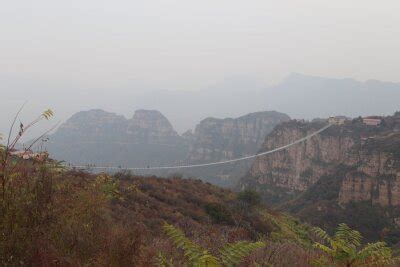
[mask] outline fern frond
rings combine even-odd
[[[333,241],[331,237],[329,236],[327,232],[322,229],[318,227],[314,227],[313,230],[316,235],[320,238],[324,240],[329,243],[331,243]]]
[[[225,265],[230,266],[235,266],[239,264],[244,258],[248,256],[252,253],[257,249],[265,247],[265,243],[263,242],[253,242],[255,243],[249,242],[242,241],[232,244],[228,244],[224,246],[224,247],[220,249],[220,255],[221,260]]]
[[[322,244],[318,243],[314,243],[313,246],[313,247],[321,250],[330,255],[333,255],[335,251],[335,250],[328,247]]]
[[[330,247],[317,243],[313,244],[315,248],[317,248],[331,256],[335,263],[348,265],[350,263],[356,266],[387,266],[399,262],[399,259],[393,257],[391,248],[387,246],[385,242],[368,243],[363,249],[359,250],[358,249],[361,245],[362,235],[357,231],[352,229],[344,223],[338,225],[338,227],[333,238],[330,238],[325,231],[317,229],[316,232],[320,237],[326,240],[330,240]]]
[[[164,254],[160,252],[157,256],[155,260],[155,265],[159,267],[174,267],[173,260],[171,259],[167,259],[165,255]]]
[[[221,266],[221,265],[218,259],[212,255],[207,252],[196,261],[195,262],[191,262],[192,265],[196,267],[205,267],[203,266],[210,267],[216,267]]]
[[[176,247],[183,250],[185,258],[187,259],[192,266],[213,266],[212,264],[218,264],[218,259],[210,254],[205,250],[187,238],[181,230],[176,228],[172,225],[165,223],[163,227],[166,234],[172,241]]]
[[[360,232],[357,231],[350,228],[347,224],[343,223],[340,223],[338,227],[334,237],[334,239],[339,241],[340,240],[349,245],[356,247],[360,246],[362,237],[360,233]]]

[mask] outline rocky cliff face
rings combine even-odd
[[[276,112],[259,112],[236,118],[219,119],[211,118],[206,119],[199,123],[194,132],[188,131],[180,136],[173,128],[167,118],[157,111],[151,110],[138,110],[131,119],[127,119],[122,116],[100,110],[93,110],[76,113],[51,137],[48,148],[52,155],[59,159],[74,163],[110,164],[125,166],[161,166],[178,164],[183,165],[219,161],[248,155],[256,153],[260,147],[265,137],[277,124],[290,120],[287,115]],[[188,176],[193,176],[222,185],[233,186],[239,177],[243,176],[250,166],[250,161],[238,164],[204,169],[196,169],[172,170]],[[159,175],[168,175],[168,173],[155,173]]]
[[[268,191],[272,190],[270,201],[280,201],[280,193],[286,191],[288,196],[303,192],[318,180],[321,176],[330,172],[333,168],[344,160],[346,154],[355,142],[350,133],[342,130],[337,126],[333,126],[321,134],[314,137],[306,142],[293,146],[288,149],[263,157],[257,158],[252,165],[248,174],[241,182],[242,187],[247,186],[254,186],[262,188]],[[288,144],[316,131],[324,126],[327,122],[320,122],[310,123],[299,121],[291,121],[280,125],[269,135],[268,135],[264,143],[260,152],[271,150]],[[336,134],[340,132],[340,137]],[[275,188],[280,189],[275,192]],[[281,197],[285,198],[285,194]]]
[[[185,161],[191,163],[202,163],[233,159],[236,158],[255,154],[261,146],[266,135],[277,125],[290,119],[286,114],[272,111],[252,113],[238,118],[228,118],[224,119],[208,118],[200,122],[193,134],[189,133],[185,135],[191,141],[189,151]],[[234,166],[228,165],[220,167],[211,167],[208,172],[203,170],[200,172],[195,170],[192,174],[198,176],[210,176],[213,174],[218,183],[233,185],[236,184],[239,177],[243,176],[250,166],[251,162],[238,162]]]
[[[333,126],[322,133],[303,143],[293,146],[286,150],[263,157],[257,158],[250,169],[249,173],[241,182],[242,186],[255,186],[267,190],[271,187],[277,187],[288,194],[295,195],[305,191],[323,176],[335,172],[338,166],[356,167],[359,173],[363,173],[365,177],[394,177],[396,172],[393,164],[394,158],[389,154],[382,152],[380,148],[385,147],[385,142],[395,143],[392,139],[398,138],[393,132],[397,126],[393,117],[386,117],[387,122],[392,122],[393,126],[368,126],[357,120],[351,121],[342,126]],[[312,122],[291,121],[280,125],[266,138],[261,151],[265,151],[288,144],[322,128],[326,122]],[[347,202],[353,197],[348,194],[358,190],[351,189],[348,193],[341,193],[341,202]],[[351,178],[352,174],[348,174],[347,183],[358,180]],[[384,135],[390,135],[390,141]]]
[[[366,201],[383,206],[400,206],[400,156],[398,151],[400,151],[400,133],[395,132],[385,136],[373,137],[365,141],[359,153],[351,153],[347,158],[347,165],[353,166],[354,170],[346,174],[343,178],[339,193],[338,200],[341,205],[347,204],[353,202],[359,202]]]
[[[316,224],[323,225],[329,228],[340,222],[346,222],[366,232],[370,237],[382,234],[385,228],[392,229],[400,234],[400,230],[396,224],[400,215],[400,117],[390,116],[384,118],[381,126],[367,126],[359,119],[352,120],[340,126],[335,125],[304,143],[296,145],[286,150],[258,158],[253,164],[246,176],[240,182],[240,187],[251,187],[261,192],[265,200],[293,213],[304,219]],[[280,125],[266,138],[262,150],[269,150],[289,143],[315,131],[323,126],[325,122],[307,122],[291,121]]]
[[[208,161],[218,159],[230,159],[255,153],[261,146],[266,135],[277,125],[290,119],[286,114],[272,111],[252,113],[238,118],[228,118],[224,119],[208,118],[202,121],[196,128],[194,134],[194,140],[189,152],[188,159],[192,161]]]
[[[137,142],[146,143],[154,143],[170,145],[176,145],[181,139],[167,118],[158,111],[152,110],[137,110],[131,120],[128,121],[127,126],[126,133],[130,136],[134,136],[137,140]]]

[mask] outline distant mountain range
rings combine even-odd
[[[251,78],[229,78],[220,83],[198,91],[178,91],[168,88],[161,90],[150,89],[140,84],[135,84],[122,88],[110,88],[83,90],[72,94],[70,88],[61,89],[47,88],[45,84],[32,84],[27,82],[23,84],[11,84],[0,77],[3,87],[16,92],[12,95],[24,95],[23,100],[6,99],[0,108],[0,126],[4,125],[0,132],[5,133],[17,106],[27,99],[30,100],[27,110],[34,102],[43,103],[43,95],[50,101],[47,105],[54,108],[58,119],[67,118],[78,111],[99,108],[130,116],[133,110],[143,109],[150,110],[159,110],[168,118],[178,133],[182,133],[190,129],[194,129],[198,122],[207,117],[223,118],[228,117],[236,117],[257,111],[275,110],[288,114],[291,118],[310,119],[340,114],[350,117],[356,117],[362,115],[389,115],[400,109],[400,83],[384,82],[373,80],[362,82],[351,79],[339,79],[318,77],[292,73],[281,82],[274,86],[267,87]],[[34,114],[40,112],[43,108],[38,106],[36,110],[28,110]]]
[[[158,109],[169,118],[179,133],[194,127],[197,122],[206,117],[236,117],[256,111],[269,110],[276,110],[288,114],[291,118],[305,119],[324,118],[340,114],[350,117],[355,117],[375,114],[380,115],[390,115],[400,108],[400,83],[384,82],[373,80],[362,82],[351,79],[339,79],[310,76],[296,73],[292,73],[280,83],[271,87],[262,87],[250,80],[242,79],[238,81],[230,80],[208,89],[197,91],[164,91],[144,93],[131,100],[131,106],[149,109]]]
[[[341,114],[350,117],[356,117],[374,114],[379,115],[390,115],[400,108],[400,83],[394,83],[371,80],[365,82],[361,82],[351,79],[334,79],[309,76],[293,73],[286,78],[282,83],[270,89],[265,91],[265,101],[271,104],[270,108],[284,112],[295,118],[311,119],[319,117],[327,117]]]

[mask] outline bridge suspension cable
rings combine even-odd
[[[101,166],[77,165],[67,166],[67,167],[83,169],[98,169],[121,170],[154,170],[177,169],[182,169],[191,168],[212,166],[225,164],[237,162],[255,158],[266,155],[286,149],[292,146],[303,142],[324,131],[334,124],[328,124],[322,128],[317,131],[310,134],[304,137],[286,145],[267,151],[258,153],[258,154],[243,157],[227,160],[215,162],[207,163],[196,164],[186,165],[168,166],[154,167],[131,167]]]

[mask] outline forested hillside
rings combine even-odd
[[[199,181],[176,178],[166,179],[154,177],[140,177],[125,173],[119,173],[113,176],[102,173],[97,175],[76,171],[65,170],[55,162],[41,163],[11,159],[15,164],[12,172],[8,172],[6,187],[1,187],[0,261],[6,265],[21,264],[75,266],[79,265],[148,266],[155,266],[160,252],[181,265],[184,257],[163,232],[163,225],[167,223],[183,230],[186,235],[195,242],[207,248],[212,252],[226,244],[241,241],[269,240],[267,247],[258,251],[245,261],[263,261],[273,248],[278,254],[284,253],[283,248],[291,249],[295,255],[301,255],[304,264],[312,260],[315,254],[312,250],[309,228],[283,214],[271,211],[260,205],[250,192],[238,195],[228,190],[219,188]],[[295,257],[273,260],[277,262],[294,262],[298,259]]]

